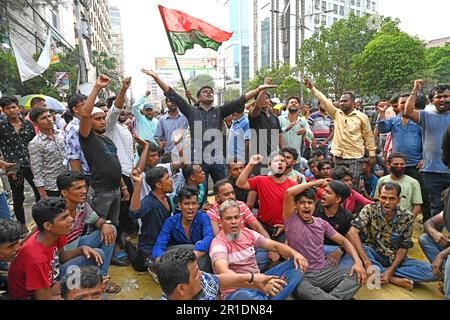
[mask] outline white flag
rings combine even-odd
[[[46,69],[37,63],[23,48],[19,46],[17,42],[11,34],[10,38],[12,46],[16,60],[19,71],[20,76],[22,83],[26,81],[42,74]]]
[[[46,70],[49,66],[51,61],[51,56],[52,54],[50,50],[51,49],[52,31],[49,27],[49,30],[46,42],[44,47],[39,58],[37,63]]]

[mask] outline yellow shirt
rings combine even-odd
[[[369,156],[375,156],[376,152],[376,148],[373,135],[368,117],[367,115],[356,110],[347,115],[341,110],[335,107],[333,104],[325,95],[315,88],[310,91],[319,100],[326,111],[334,121],[334,135],[331,148],[331,152],[334,156],[346,159],[359,159],[364,157],[366,147],[369,152]]]

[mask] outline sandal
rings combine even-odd
[[[106,285],[105,292],[107,294],[118,294],[122,290],[121,286],[115,283],[110,280],[109,280]]]

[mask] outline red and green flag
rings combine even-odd
[[[204,48],[210,48],[217,51],[221,44],[231,38],[232,34],[222,30],[200,19],[198,19],[178,10],[168,9],[160,5],[158,5],[162,19],[172,45],[173,49],[177,54],[182,55],[188,50],[193,48],[195,43]]]

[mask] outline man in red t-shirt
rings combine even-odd
[[[273,156],[269,164],[272,175],[268,176],[258,176],[248,179],[249,176],[254,166],[260,163],[263,157],[260,155],[253,155],[248,164],[240,175],[236,183],[239,188],[246,190],[253,190],[257,192],[259,201],[259,210],[257,218],[269,234],[273,240],[283,243],[285,242],[284,227],[282,212],[282,206],[285,192],[289,188],[297,184],[293,181],[287,178],[284,174],[286,170],[286,160],[283,152]]]
[[[69,267],[96,264],[101,265],[103,262],[101,250],[83,246],[69,251],[64,251],[64,247],[67,242],[66,235],[71,231],[73,220],[66,208],[66,203],[64,199],[52,197],[43,198],[33,206],[32,215],[38,229],[24,244],[17,257],[11,264],[8,274],[8,285],[10,297],[14,299],[28,299],[47,300],[60,299],[59,280],[66,272]],[[60,262],[64,263],[60,268]]]

